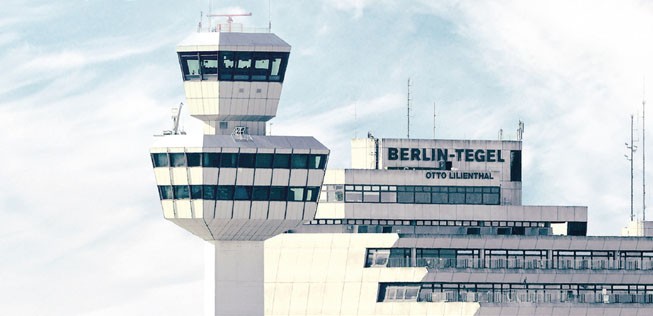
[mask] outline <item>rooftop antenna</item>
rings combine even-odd
[[[201,32],[202,28],[203,15],[203,11],[200,11],[200,20],[198,24],[198,27],[197,32]]]
[[[634,222],[634,208],[633,195],[634,197],[633,189],[634,169],[633,160],[634,154],[637,148],[634,144],[635,140],[634,139],[634,124],[633,126],[634,119],[634,115],[631,114],[630,119],[631,117],[631,137],[630,144],[625,142],[626,148],[630,150],[630,155],[624,155],[629,162],[630,160],[630,180],[631,188],[630,192],[631,197],[630,206],[630,220]]]
[[[268,9],[269,19],[268,32],[271,32],[271,0],[268,0]]]
[[[646,180],[645,182],[646,177],[645,168],[645,125],[646,127],[645,120],[645,76],[643,79],[643,88],[642,111],[642,167],[642,184],[643,188],[642,195],[643,202],[642,207],[643,208],[642,213],[642,220],[646,222]]]
[[[523,139],[524,130],[525,126],[523,121],[519,120],[517,133],[518,141],[522,141]]]
[[[499,129],[498,135],[498,139],[501,140],[503,139],[503,129],[501,129],[503,128]]]
[[[410,110],[411,112],[410,103],[411,100],[410,95],[410,86],[411,86],[410,82],[410,78],[408,78],[407,85],[407,138],[410,139]]]
[[[434,101],[433,106],[433,139],[437,138],[436,137],[436,104]]]
[[[243,13],[225,14],[210,14],[206,15],[210,18],[211,17],[227,17],[227,23],[228,27],[227,32],[231,32],[232,30],[233,17],[249,16],[253,16],[252,15],[251,11],[247,13]]]
[[[185,131],[181,130],[180,132],[179,127],[179,126],[181,111],[183,107],[183,103],[184,102],[180,103],[179,107],[173,107],[171,110],[171,118],[173,122],[173,125],[172,130],[167,130],[163,131],[163,135],[185,135],[186,133]]]
[[[355,127],[355,137],[353,138],[357,138],[357,105],[358,104],[354,103],[354,119],[355,123],[354,121]]]

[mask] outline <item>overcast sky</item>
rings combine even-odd
[[[277,118],[273,119],[272,134],[313,135],[331,149],[330,167],[347,167],[349,160],[349,138],[371,132],[378,137],[404,137],[406,133],[405,103],[407,78],[412,78],[412,138],[433,137],[433,103],[437,112],[436,137],[495,139],[502,128],[507,139],[514,136],[520,119],[525,122],[523,184],[525,205],[589,205],[589,234],[617,235],[629,217],[629,164],[625,157],[631,112],[640,116],[644,76],[651,77],[646,86],[652,96],[653,68],[653,4],[645,1],[436,1],[394,1],[328,0],[322,1],[276,0],[271,3],[272,30],[293,46]],[[170,108],[185,100],[174,45],[195,30],[201,11],[208,12],[208,1],[119,1],[97,0],[38,1],[4,0],[0,12],[0,143],[3,149],[0,162],[0,315],[200,315],[202,308],[203,241],[162,218],[148,153],[154,134],[168,128]],[[239,20],[250,26],[268,25],[268,1],[213,1],[214,13],[252,11],[255,16]],[[641,210],[641,150],[636,155],[636,210]],[[197,132],[197,124],[185,114],[182,123],[190,133]]]

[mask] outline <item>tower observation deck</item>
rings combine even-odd
[[[266,122],[275,117],[290,54],[291,46],[273,33],[252,33],[215,31],[193,33],[177,46],[182,80],[190,115],[204,122],[204,135],[167,135],[157,138],[150,151],[164,217],[208,242],[211,254],[207,260],[207,280],[206,315],[263,315],[263,240],[295,228],[315,217],[320,189],[324,178],[329,149],[311,136],[266,136]]]

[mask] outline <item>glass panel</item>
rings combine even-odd
[[[239,52],[236,54],[237,58],[237,63],[234,74],[233,78],[234,80],[249,81],[250,76],[250,72],[252,65],[252,53],[248,52]]]
[[[346,192],[345,193],[345,201],[348,202],[362,202],[362,192],[352,192],[348,191]]]
[[[324,169],[326,162],[326,155],[319,155],[311,154],[309,160],[309,164],[308,168],[313,169]]]
[[[184,185],[175,185],[177,186],[173,186],[174,194],[174,198],[177,199],[188,199],[189,197],[189,187]]]
[[[240,153],[238,158],[239,162],[238,163],[238,167],[243,168],[254,168],[255,164],[255,154],[251,153]]]
[[[222,153],[221,155],[221,159],[220,166],[223,167],[229,168],[233,168],[237,167],[237,165],[238,159],[237,161],[238,154],[236,153]]]
[[[291,168],[296,169],[306,169],[308,165],[308,155],[304,154],[293,154],[292,157],[291,164]]]
[[[304,188],[302,187],[290,187],[288,193],[288,201],[303,201],[304,195]]]
[[[233,78],[234,68],[235,64],[234,59],[234,52],[219,52],[219,76],[220,80],[232,80]]]
[[[464,204],[465,202],[465,194],[463,193],[449,193],[449,203],[452,204]]]
[[[203,188],[203,198],[206,200],[215,200],[216,198],[216,186],[214,185],[204,185]]]
[[[273,154],[257,154],[256,157],[256,165],[255,163],[256,168],[272,168]]]
[[[290,154],[275,154],[273,167],[276,168],[286,168],[286,169],[290,168]]]
[[[186,153],[186,158],[187,166],[190,167],[196,167],[201,166],[201,153]]]
[[[271,187],[270,190],[270,201],[286,201],[287,193],[287,188],[285,187]]]
[[[318,199],[317,198],[319,191],[319,187],[310,187],[306,188],[306,196],[305,201],[310,202],[314,202]]]
[[[414,203],[414,193],[412,192],[397,192],[397,202],[400,203]]]
[[[252,187],[248,186],[236,186],[235,188],[234,199],[237,200],[251,200],[252,192]]]
[[[435,204],[447,204],[448,202],[448,193],[431,193],[432,203]]]
[[[195,52],[191,53],[180,53],[179,58],[181,66],[182,73],[184,80],[200,79],[200,66],[198,54]]]
[[[216,168],[220,166],[220,153],[202,153],[202,165],[205,167],[209,167]]]
[[[234,186],[217,186],[217,200],[233,200],[234,190]]]
[[[168,155],[165,153],[154,153],[150,156],[152,156],[153,166],[156,167],[168,167],[169,165]]]
[[[396,203],[397,201],[397,199],[396,192],[381,192],[381,202],[388,203]]]
[[[191,185],[190,188],[190,195],[191,199],[200,199],[204,198],[202,196],[203,190],[202,185]]]
[[[363,202],[371,202],[378,203],[380,199],[380,197],[379,192],[364,192],[363,197]]]
[[[499,204],[499,194],[483,194],[483,204],[490,205],[495,205]]]
[[[160,197],[161,200],[168,199],[173,199],[173,195],[172,188],[171,186],[158,186],[158,189]]]
[[[171,153],[169,154],[170,158],[170,163],[171,167],[182,167],[186,166],[185,155],[184,153]]]
[[[267,80],[267,76],[269,71],[270,65],[270,59],[268,53],[255,53],[254,58],[254,67],[251,74],[253,81],[263,81]]]
[[[269,200],[269,192],[270,188],[265,186],[254,186],[252,192],[252,199],[256,201],[265,201]]]
[[[432,203],[431,202],[431,193],[429,192],[416,192],[415,195],[415,203],[428,204]]]
[[[466,196],[466,204],[481,204],[482,202],[482,194],[480,193],[467,193]]]
[[[217,52],[200,52],[200,60],[202,75],[202,79],[207,80],[217,80],[218,70],[218,57]]]

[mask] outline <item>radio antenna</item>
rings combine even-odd
[[[268,32],[271,32],[271,0],[268,0],[268,7],[269,19]]]
[[[643,188],[642,195],[642,220],[646,222],[646,183],[645,178],[646,180],[645,166],[646,162],[645,157],[645,128],[646,124],[645,117],[645,103],[646,105],[645,96],[645,76],[643,79],[643,88],[642,111],[642,145],[641,143],[642,149],[642,184]]]
[[[436,137],[436,104],[434,101],[433,106],[433,139],[437,138]]]
[[[633,190],[634,168],[633,159],[637,146],[634,145],[635,140],[634,139],[634,127],[633,123],[634,119],[634,115],[630,115],[631,121],[631,137],[630,144],[625,142],[626,148],[630,150],[630,155],[625,155],[626,159],[630,162],[630,182],[631,188],[630,193],[631,197],[630,206],[630,220],[634,222],[634,213]]]
[[[410,78],[408,78],[407,85],[407,138],[410,139],[410,110],[411,112],[410,103],[411,100],[410,95],[410,86],[411,86],[410,82]]]

